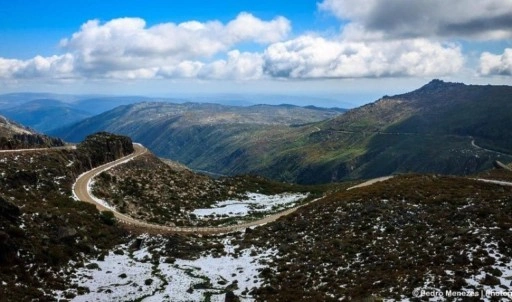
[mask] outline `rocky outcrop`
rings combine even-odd
[[[129,137],[117,135],[105,132],[99,132],[89,136],[81,143],[77,146],[77,150],[86,157],[87,165],[91,168],[117,159],[134,152],[132,141]]]
[[[61,139],[39,134],[33,134],[23,133],[21,134],[15,134],[11,136],[6,136],[0,137],[0,150],[26,149],[34,148],[38,148],[55,147],[64,146],[64,143]]]
[[[19,221],[19,217],[21,213],[19,208],[13,204],[6,200],[0,195],[0,265],[7,263],[15,262],[17,258],[16,253],[16,248],[15,244],[12,239],[13,235],[11,234],[14,225],[17,225]]]
[[[31,129],[11,121],[0,115],[0,150],[24,149],[31,148],[37,148],[52,147],[63,146],[64,142],[60,139],[51,137],[37,133]]]

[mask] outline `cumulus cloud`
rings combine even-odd
[[[330,12],[339,18],[351,23],[347,30],[347,34],[352,37],[358,37],[352,30],[357,29],[356,33],[371,33],[394,38],[437,37],[462,37],[470,39],[476,39],[487,40],[512,38],[512,0],[475,0],[455,1],[433,0],[389,0],[385,1],[373,0],[325,0],[318,5],[321,10]]]
[[[201,62],[197,61],[184,61],[174,65],[164,66],[158,69],[158,71],[156,75],[165,78],[195,78],[201,70],[205,64]]]
[[[0,78],[30,78],[47,76],[53,78],[68,77],[128,79],[148,79],[156,77],[168,78],[172,77],[181,78],[234,78],[253,79],[261,75],[261,56],[244,53],[232,49],[238,44],[245,42],[258,43],[264,46],[284,40],[291,30],[291,23],[285,17],[277,17],[268,21],[262,20],[248,13],[240,13],[236,18],[225,24],[218,21],[203,22],[191,21],[180,23],[163,23],[148,27],[145,21],[139,18],[121,18],[102,23],[97,20],[91,20],[82,25],[79,31],[68,38],[61,41],[60,45],[66,54],[58,56],[44,57],[38,56],[29,60],[21,60],[0,58]],[[216,56],[221,56],[225,53],[227,59],[208,62]]]
[[[227,23],[216,21],[202,22],[164,23],[148,26],[144,20],[139,18],[122,18],[104,22],[93,20],[87,22],[73,35],[61,41],[61,46],[65,54],[46,57],[39,56],[29,60],[21,60],[0,58],[0,78],[38,78],[61,79],[77,78],[94,79],[118,79],[123,80],[165,78],[251,80],[266,78],[320,79],[325,78],[398,77],[402,76],[419,77],[452,75],[463,69],[464,59],[461,48],[457,44],[444,43],[438,38],[461,34],[471,38],[487,34],[489,38],[512,35],[507,16],[512,10],[512,0],[468,0],[462,5],[462,1],[420,0],[325,0],[318,6],[323,10],[329,11],[347,22],[341,35],[337,37],[324,37],[311,34],[299,35],[292,39],[286,40],[291,30],[291,23],[285,17],[277,17],[271,20],[262,20],[248,13],[242,13]],[[511,52],[509,48],[503,55],[484,53],[481,57],[480,74],[511,74]],[[245,52],[237,49],[240,43],[260,43],[261,52]]]
[[[278,17],[271,21],[262,21],[250,14],[246,13],[240,13],[236,19],[228,23],[221,35],[228,41],[235,43],[249,40],[264,44],[276,42],[283,40],[287,36],[291,29],[291,24],[285,17]]]
[[[307,78],[320,78],[369,77],[400,76],[435,76],[451,74],[461,69],[463,64],[463,57],[459,47],[452,45],[443,45],[437,42],[432,42],[425,39],[420,39],[393,41],[353,42],[341,40],[328,40],[322,37],[308,36],[303,36],[292,40],[273,44],[264,52],[264,71],[274,77]]]
[[[145,21],[139,18],[127,18],[115,19],[104,24],[96,20],[89,21],[82,26],[80,31],[72,35],[71,39],[66,39],[61,42],[62,47],[74,55],[76,59],[77,67],[85,71],[100,73],[112,70],[132,70],[142,68],[161,66],[174,65],[187,60],[193,60],[209,58],[217,54],[228,50],[238,43],[249,41],[265,44],[280,41],[286,37],[290,30],[290,22],[281,16],[269,21],[263,21],[247,13],[240,13],[237,18],[224,25],[218,21],[204,22],[190,21],[179,24],[171,23],[160,24],[147,28]]]
[[[481,53],[480,62],[480,66],[479,70],[482,75],[508,75],[508,76],[512,75],[512,49],[510,48],[505,49],[503,54],[499,55],[492,54],[488,52]]]
[[[12,77],[12,75],[24,65],[24,62],[20,60],[1,58],[0,56],[0,78],[7,79]]]
[[[202,78],[213,79],[251,80],[260,79],[263,75],[263,60],[261,55],[256,53],[241,53],[237,50],[234,50],[230,52],[229,51],[227,60],[218,60],[207,65],[200,71],[199,76]]]
[[[43,77],[48,78],[66,78],[72,75],[74,68],[73,60],[74,60],[73,56],[69,54],[65,54],[65,55],[45,57],[37,56],[29,60],[21,60],[0,58],[0,78],[39,78]]]

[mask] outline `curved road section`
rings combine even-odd
[[[120,213],[110,207],[103,201],[93,196],[90,191],[92,181],[95,176],[116,166],[127,162],[149,151],[140,144],[134,144],[134,153],[114,161],[95,168],[80,175],[74,184],[72,189],[74,196],[78,199],[95,205],[98,210],[103,211],[112,211],[117,220],[122,223],[135,228],[158,233],[185,233],[216,234],[227,233],[247,229],[245,228],[266,224],[275,221],[281,217],[291,214],[301,207],[316,201],[320,198],[308,202],[303,204],[266,217],[262,219],[234,225],[222,227],[180,227],[159,225],[145,222]],[[352,187],[346,190],[354,189],[367,186],[390,179],[392,175],[371,180]],[[512,186],[510,182],[482,179],[475,179],[478,181],[492,183],[504,186]]]
[[[103,211],[112,211],[118,221],[127,225],[141,229],[159,233],[191,233],[214,234],[227,233],[245,229],[249,227],[266,224],[274,221],[283,216],[289,215],[299,208],[318,199],[316,199],[296,207],[285,210],[258,220],[238,224],[230,226],[220,227],[183,227],[167,226],[148,223],[131,217],[118,212],[91,194],[90,190],[92,181],[95,176],[116,166],[127,162],[149,151],[140,144],[134,144],[134,153],[114,161],[95,168],[80,175],[77,179],[72,188],[74,196],[78,199],[95,205],[98,210]]]

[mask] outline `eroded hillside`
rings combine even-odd
[[[9,150],[27,148],[41,148],[63,146],[64,142],[57,138],[49,137],[45,135],[39,134],[28,128],[12,121],[0,115],[0,150]]]

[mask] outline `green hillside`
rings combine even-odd
[[[131,136],[135,140],[143,143],[158,155],[184,163],[191,168],[229,175],[247,173],[260,174],[274,179],[302,183],[324,183],[349,179],[368,178],[396,173],[413,172],[465,175],[490,168],[495,160],[511,162],[512,134],[507,129],[508,122],[512,116],[512,86],[480,86],[434,80],[413,92],[392,96],[386,96],[373,103],[354,109],[342,114],[299,107],[268,106],[260,107],[229,107],[218,105],[185,104],[181,106],[150,103],[119,107],[113,110],[52,133],[68,140],[79,140],[88,133],[104,130]]]

